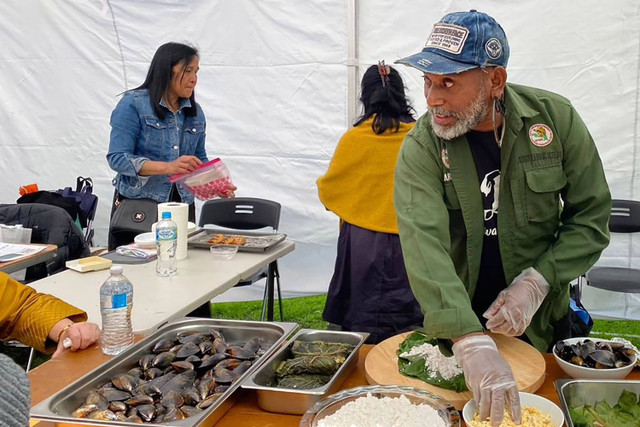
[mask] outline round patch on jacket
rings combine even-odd
[[[450,164],[448,156],[448,152],[446,148],[446,147],[442,149],[441,154],[441,159],[444,165],[447,169],[450,169]]]
[[[544,147],[548,145],[552,142],[553,138],[553,133],[551,129],[547,125],[541,124],[535,124],[530,127],[529,132],[529,136],[532,143],[533,144],[538,147]]]
[[[145,219],[146,215],[145,213],[141,211],[137,211],[132,214],[132,220],[137,223],[143,222]]]

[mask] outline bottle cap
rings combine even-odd
[[[123,270],[123,267],[120,265],[112,265],[110,268],[110,273],[113,274],[122,274]]]
[[[162,217],[163,221],[165,219],[171,219],[171,212],[164,212],[162,213]]]

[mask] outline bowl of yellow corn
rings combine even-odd
[[[545,398],[534,394],[523,392],[519,393],[522,412],[522,423],[519,427],[562,427],[564,424],[564,416],[562,411],[556,404]],[[475,400],[470,400],[464,407],[462,412],[464,421],[468,427],[492,427],[490,419],[481,420],[478,413],[478,408]],[[508,411],[505,411],[504,421],[498,427],[516,427],[516,425],[512,420]]]

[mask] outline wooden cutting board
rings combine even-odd
[[[365,360],[365,375],[369,384],[392,385],[404,385],[427,390],[449,401],[456,409],[461,410],[465,403],[474,397],[470,391],[459,393],[429,384],[419,379],[405,376],[399,372],[396,351],[400,345],[411,332],[407,332],[390,338],[376,345],[368,354]],[[532,346],[519,339],[498,334],[490,334],[496,343],[501,354],[510,365],[520,391],[533,393],[538,390],[544,381],[546,366],[545,361],[541,353]]]

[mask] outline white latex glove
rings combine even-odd
[[[500,425],[504,417],[505,403],[516,425],[521,425],[521,408],[517,386],[510,367],[500,354],[494,342],[488,335],[472,335],[454,343],[452,349],[457,362],[462,367],[467,385],[471,390],[478,407],[481,420],[485,420],[489,415],[492,426],[496,427]]]
[[[501,291],[496,299],[483,315],[487,320],[486,327],[493,332],[503,334],[507,336],[518,336],[523,334],[551,288],[543,276],[532,267],[530,267],[517,276],[505,290]]]

